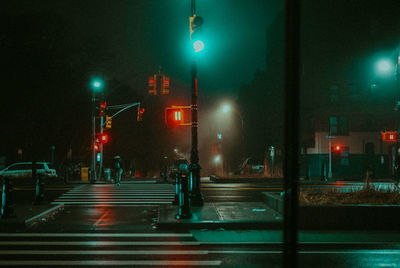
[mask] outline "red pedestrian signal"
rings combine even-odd
[[[388,142],[396,142],[397,140],[398,132],[396,131],[386,131],[381,133],[382,137],[382,140]]]
[[[103,133],[99,135],[99,141],[104,144],[104,143],[108,143],[109,139],[109,135],[107,133]]]
[[[179,126],[183,124],[184,120],[184,113],[182,109],[178,108],[166,108],[165,111],[165,116],[166,124],[169,126]]]
[[[143,121],[143,115],[145,111],[145,108],[140,108],[139,106],[137,113],[137,121],[139,122]]]
[[[95,151],[99,151],[99,144],[97,143],[94,144],[94,149]]]

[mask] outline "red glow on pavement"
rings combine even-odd
[[[342,181],[337,181],[333,184],[336,186],[340,186],[338,187],[343,186],[344,186],[344,182]]]
[[[109,222],[113,222],[113,219],[110,217],[106,218],[111,211],[110,209],[107,209],[102,215],[94,224],[94,226],[108,226],[112,224]]]

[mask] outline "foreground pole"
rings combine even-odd
[[[192,68],[191,66],[192,84],[192,105],[191,103],[192,121],[191,125],[192,131],[192,144],[190,162],[190,169],[191,191],[191,204],[194,206],[203,206],[204,199],[200,190],[200,174],[201,166],[199,165],[198,146],[198,99],[197,76],[197,63],[195,57],[193,57]],[[195,0],[191,0],[191,16],[195,15]]]
[[[285,184],[284,209],[284,242],[283,267],[288,268],[294,268],[298,267],[298,244],[298,180],[299,168],[298,164],[299,160],[299,139],[298,135],[299,131],[299,113],[300,69],[300,52],[300,0],[286,0],[285,29],[285,87],[285,115],[284,146],[285,150],[283,168]]]
[[[9,177],[2,177],[3,181],[2,194],[1,213],[0,218],[3,219],[16,217],[13,206],[13,193],[12,184]]]

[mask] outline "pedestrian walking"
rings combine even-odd
[[[123,171],[122,166],[121,157],[119,156],[115,156],[113,162],[114,176],[114,180],[117,185],[120,185],[121,177]]]

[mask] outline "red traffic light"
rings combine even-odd
[[[184,113],[183,109],[179,108],[166,108],[165,112],[165,116],[166,124],[170,126],[179,126],[183,124],[184,122]]]
[[[101,143],[108,143],[109,139],[109,135],[106,133],[102,133],[101,135],[100,133],[99,140]]]
[[[143,115],[145,111],[145,108],[140,108],[139,106],[137,114],[137,121],[141,122],[142,120],[143,122]]]
[[[105,112],[107,105],[107,104],[105,100],[104,102],[100,103],[100,107],[99,112],[100,110],[100,116],[105,116]]]
[[[340,145],[336,145],[334,149],[336,150],[334,151],[340,151],[341,150],[341,146]]]

